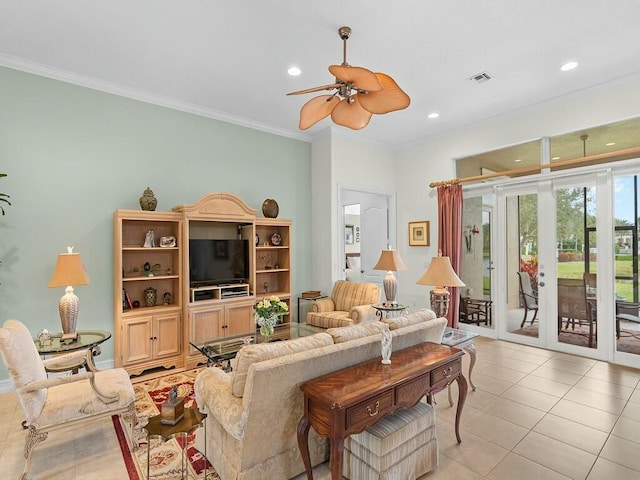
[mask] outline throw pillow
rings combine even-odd
[[[333,339],[333,343],[342,343],[359,338],[382,333],[384,326],[379,322],[373,322],[362,324],[345,327],[330,328],[326,331]]]
[[[231,386],[233,395],[237,397],[243,396],[249,368],[253,363],[267,360],[332,344],[333,342],[332,337],[324,333],[318,333],[313,335],[284,341],[276,341],[268,343],[255,344],[242,347],[236,357],[235,367],[232,373]]]
[[[396,318],[388,318],[381,320],[389,325],[390,330],[394,330],[411,325],[418,323],[427,321],[435,319],[436,317],[435,313],[432,310],[424,308],[410,314],[401,316]]]

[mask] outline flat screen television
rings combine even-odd
[[[249,278],[249,245],[248,240],[224,239],[189,239],[189,260],[190,284],[191,288],[232,283],[246,283]]]

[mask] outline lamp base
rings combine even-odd
[[[448,311],[450,298],[450,293],[446,290],[437,290],[435,289],[430,291],[430,302],[431,308],[435,313],[437,317],[442,317],[446,316]]]
[[[73,288],[69,285],[65,291],[65,295],[61,297],[59,304],[59,312],[62,328],[64,334],[74,334],[76,330],[77,321],[79,309],[79,299],[73,292]]]
[[[392,271],[388,271],[383,281],[383,284],[386,300],[383,304],[386,306],[398,305],[395,300],[397,292],[397,280]]]

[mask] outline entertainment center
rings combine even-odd
[[[120,210],[114,211],[114,317],[115,365],[126,369],[133,376],[153,368],[193,368],[207,360],[193,345],[239,335],[256,335],[253,306],[263,298],[276,295],[291,307],[291,221],[274,218],[257,218],[255,209],[250,208],[237,196],[227,193],[210,193],[193,204],[174,207],[171,212]]]

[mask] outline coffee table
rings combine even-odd
[[[474,392],[477,389],[472,380],[471,373],[476,361],[476,349],[473,344],[473,340],[480,335],[473,332],[456,329],[446,326],[441,343],[444,345],[461,349],[470,355],[470,362],[468,380]],[[449,384],[448,393],[448,399],[451,407],[453,406],[453,402],[450,385]]]
[[[143,427],[147,432],[147,479],[150,479],[150,464],[151,438],[154,437],[158,438],[165,442],[170,439],[174,438],[178,439],[181,446],[182,457],[181,458],[181,478],[185,479],[185,452],[187,445],[187,436],[197,428],[204,424],[204,453],[205,459],[207,454],[206,441],[206,424],[205,420],[207,415],[201,412],[196,408],[184,408],[184,416],[176,425],[170,425],[161,423],[161,414],[149,418],[147,425]],[[204,478],[206,478],[207,464],[207,460],[204,463]]]
[[[201,342],[191,342],[189,343],[207,358],[207,366],[211,366],[218,362],[231,360],[243,346],[253,344],[265,342],[265,338],[257,330],[243,334],[220,338],[220,337]],[[295,322],[278,324],[274,327],[274,332],[270,337],[270,342],[292,339],[307,336],[326,331],[325,329],[309,325],[302,323]]]

